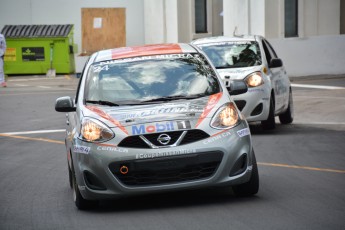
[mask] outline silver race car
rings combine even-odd
[[[281,59],[278,58],[273,48],[268,41],[261,36],[244,36],[242,37],[214,37],[195,40],[191,43],[202,49],[211,60],[227,87],[232,80],[244,80],[248,86],[248,92],[234,97],[235,102],[248,122],[254,122],[261,121],[262,127],[267,130],[275,128],[275,116],[279,116],[279,119],[282,124],[288,124],[293,122],[293,105],[292,92],[289,79]]]
[[[240,196],[254,195],[258,192],[259,184],[258,170],[247,122],[241,115],[229,94],[244,94],[248,89],[243,81],[234,82],[227,88],[220,79],[215,70],[206,57],[197,48],[187,44],[162,44],[137,47],[129,47],[100,51],[92,55],[86,64],[80,80],[75,99],[68,97],[58,98],[55,105],[56,112],[67,112],[66,145],[70,185],[73,189],[74,201],[79,210],[91,207],[99,200],[130,195],[218,186],[232,187],[234,194]]]

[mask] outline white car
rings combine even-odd
[[[282,124],[288,124],[293,122],[293,105],[292,92],[289,79],[281,59],[279,59],[273,48],[267,40],[261,36],[222,37],[212,37],[195,40],[191,43],[200,48],[209,58],[217,70],[222,79],[228,87],[232,81],[244,80],[248,86],[248,92],[244,94],[233,96],[236,104],[246,118],[248,122],[261,122],[263,129],[268,130],[275,128],[275,116],[279,116],[279,119]]]

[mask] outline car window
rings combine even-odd
[[[172,96],[187,96],[194,95],[205,96],[214,94],[220,92],[220,87],[216,75],[213,70],[199,54],[172,54],[166,55],[149,56],[134,58],[115,60],[93,64],[89,70],[85,92],[86,100],[95,101],[101,100],[115,102],[124,102],[126,101],[137,102]]]
[[[267,63],[271,63],[270,62],[272,58],[277,58],[277,56],[275,52],[271,46],[268,42],[268,41],[264,39],[262,43],[264,48],[265,55],[267,60]]]
[[[235,68],[256,66],[262,64],[260,50],[257,42],[251,41],[247,41],[245,42],[224,42],[204,44],[198,45],[206,54],[214,64],[216,68]]]
[[[277,58],[278,57],[275,51],[271,45],[267,40],[264,40],[264,41],[267,45],[269,51],[272,57]]]

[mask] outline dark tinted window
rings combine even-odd
[[[298,35],[298,0],[285,0],[285,37],[297,37]]]

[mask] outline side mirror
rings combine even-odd
[[[272,60],[271,58],[270,65],[269,64],[270,68],[275,68],[284,66],[283,65],[283,63],[281,59],[277,58],[273,58]]]
[[[248,91],[248,87],[246,83],[245,82],[240,80],[240,82],[238,79],[237,81],[233,81],[230,83],[230,87],[227,87],[228,91],[229,91],[230,95],[237,95],[245,93]]]
[[[64,96],[66,97],[61,97],[56,100],[55,106],[55,110],[58,112],[72,112],[76,111],[76,107],[74,105],[73,100],[68,96]]]

